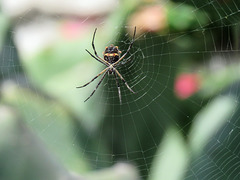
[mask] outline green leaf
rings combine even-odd
[[[217,94],[230,85],[240,79],[240,64],[238,63],[233,63],[232,65],[226,66],[222,68],[217,71],[212,71],[212,69],[207,71],[203,73],[202,78],[202,82],[201,89],[200,93],[205,97],[210,97]],[[216,57],[219,58],[218,61],[225,61],[220,57]]]
[[[39,138],[35,136],[23,122],[16,112],[4,105],[0,104],[0,168],[0,179],[16,180],[14,179],[23,180],[28,180],[57,179],[64,179],[69,176],[69,175],[65,168],[55,158],[47,149],[45,145],[41,142]]]
[[[150,175],[148,180],[178,180],[183,179],[184,175],[185,175],[185,171],[188,165],[189,161],[187,146],[186,145],[183,137],[181,133],[176,129],[170,128],[167,132],[159,149],[153,162]]]
[[[124,163],[118,163],[109,168],[107,168],[100,170],[91,172],[83,176],[87,180],[139,180],[140,178],[139,174],[136,168],[132,165]]]
[[[88,43],[91,42],[92,34],[86,39],[82,39],[81,44],[78,42],[70,42],[60,41],[55,44],[42,52],[32,57],[29,57],[22,55],[22,62],[31,80],[35,86],[43,91],[51,97],[53,97],[59,101],[67,107],[81,122],[85,129],[90,130],[97,128],[103,117],[98,115],[104,113],[103,106],[99,104],[94,102],[94,100],[100,92],[104,100],[104,96],[101,92],[102,85],[98,90],[93,97],[88,103],[84,103],[84,100],[90,95],[90,91],[94,89],[96,85],[97,80],[89,85],[88,87],[80,89],[75,88],[78,86],[84,84],[89,81],[101,71],[102,66],[88,55],[84,49],[92,44]]]
[[[195,29],[203,26],[208,23],[208,18],[205,13],[204,14],[201,10],[195,11],[195,8],[189,5],[185,4],[180,4],[170,3],[168,6],[168,11],[167,13],[169,26],[170,28],[171,29],[179,31],[183,31],[189,29]]]
[[[32,92],[31,90],[18,87],[14,84],[10,82],[5,82],[2,87],[3,102],[11,105],[16,108],[19,113],[23,118],[23,119],[34,132],[34,133],[38,135],[56,157],[71,170],[75,170],[77,172],[86,172],[89,168],[89,164],[86,160],[82,155],[82,148],[80,143],[75,142],[74,138],[83,134],[83,132],[75,129],[73,121],[67,113],[65,109],[54,101],[45,99],[44,97]]]
[[[0,52],[2,48],[2,47],[5,37],[5,35],[9,26],[9,20],[4,14],[0,12]]]
[[[202,110],[197,115],[193,121],[189,136],[189,140],[190,146],[194,155],[199,155],[202,151],[205,146],[209,141],[214,134],[230,119],[235,109],[236,105],[236,104],[233,98],[231,97],[226,96],[222,96],[215,99],[210,103]]]

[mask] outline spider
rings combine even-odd
[[[117,85],[119,98],[120,104],[122,103],[121,96],[120,85],[118,81],[117,76],[118,75],[119,77],[126,86],[131,92],[135,94],[135,93],[129,86],[125,80],[116,68],[119,64],[119,62],[123,60],[130,50],[135,40],[136,28],[135,26],[134,31],[133,38],[126,52],[120,57],[121,52],[118,48],[118,46],[114,46],[112,43],[111,45],[106,47],[104,53],[103,51],[104,59],[100,57],[99,56],[96,51],[94,43],[95,36],[97,29],[97,27],[95,30],[93,36],[92,43],[92,47],[96,56],[95,56],[90,52],[86,49],[85,49],[90,55],[92,57],[98,61],[106,66],[108,66],[90,81],[87,83],[81,86],[77,87],[78,88],[82,88],[87,86],[101,75],[103,74],[103,76],[102,77],[93,91],[90,95],[84,102],[91,98],[91,97],[95,92],[103,80],[107,73],[109,74],[113,74],[115,78],[116,84]]]

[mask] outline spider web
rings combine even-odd
[[[19,98],[15,98],[13,105],[18,109],[26,120],[25,122],[42,140],[63,165],[71,170],[81,172],[75,164],[80,164],[77,158],[83,159],[94,170],[109,167],[120,162],[126,162],[131,164],[139,171],[141,179],[151,179],[153,162],[155,158],[167,155],[167,151],[157,154],[160,145],[165,136],[170,136],[168,129],[171,125],[177,128],[176,134],[183,136],[186,140],[190,137],[189,130],[198,112],[207,106],[218,97],[233,97],[236,104],[236,109],[222,126],[214,132],[201,154],[193,158],[190,152],[188,154],[190,163],[184,170],[184,179],[240,179],[240,172],[240,147],[239,94],[239,81],[237,77],[226,87],[218,89],[214,95],[206,97],[199,94],[183,101],[178,98],[174,89],[174,84],[177,76],[182,72],[189,72],[189,68],[183,65],[188,62],[194,62],[194,69],[190,69],[204,77],[206,69],[211,72],[220,71],[226,67],[239,65],[239,40],[235,40],[233,34],[239,32],[239,14],[240,10],[238,1],[207,1],[202,4],[196,4],[191,0],[191,4],[194,8],[193,15],[199,23],[196,28],[184,30],[180,32],[171,32],[162,34],[154,33],[145,33],[137,37],[131,50],[128,55],[117,68],[129,85],[137,94],[131,93],[119,78],[121,88],[122,104],[120,106],[116,83],[114,77],[110,75],[106,77],[92,98],[85,103],[83,102],[96,86],[100,78],[82,90],[76,91],[74,84],[80,81],[72,80],[72,85],[62,91],[66,98],[60,101],[63,105],[72,93],[77,93],[83,109],[88,112],[80,122],[75,115],[68,117],[68,110],[58,110],[59,106],[55,96],[35,84],[26,69],[25,64],[18,59],[17,50],[15,45],[17,29],[11,30],[1,52],[0,70],[2,81],[2,94],[6,102],[10,103],[8,89],[17,89]],[[114,26],[116,36],[109,40],[106,45],[113,43],[119,47],[124,55],[131,41],[131,37],[128,32],[129,26]],[[88,82],[105,67],[99,63],[94,61],[85,63],[87,72],[82,73],[81,83]],[[215,10],[215,17],[207,15],[208,23],[202,25],[195,13],[206,9]],[[37,23],[22,16],[18,21],[20,25],[26,22],[30,24]],[[64,139],[67,127],[71,129],[71,136],[65,143]],[[96,48],[99,54],[102,50],[99,46],[98,37],[96,37]],[[37,110],[39,105],[34,101],[38,101],[46,107]],[[78,154],[76,159],[71,159],[71,154]],[[233,77],[238,69],[232,69]],[[178,10],[184,3],[174,8]],[[30,93],[23,91],[22,86]],[[72,49],[74,53],[80,49]],[[86,53],[83,48],[80,53]],[[94,125],[87,125],[96,121]],[[89,122],[84,122],[90,119],[94,119]],[[92,114],[97,117],[91,118]],[[83,23],[88,22],[87,18]],[[166,0],[166,4],[171,3]],[[104,21],[98,24],[104,24]],[[87,43],[91,43],[90,39]]]

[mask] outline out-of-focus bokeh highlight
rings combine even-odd
[[[0,7],[0,162],[0,179],[37,180],[47,179],[110,180],[157,180],[206,179],[206,174],[212,168],[213,176],[207,179],[214,179],[214,175],[228,179],[240,179],[239,154],[240,150],[239,89],[240,71],[239,52],[240,26],[239,1],[185,1],[91,0],[44,0],[40,1],[30,0],[0,0]],[[92,38],[94,29],[98,28],[95,40],[96,49],[101,57],[105,47],[116,42],[124,53],[132,39],[134,26],[137,28],[136,41],[130,53],[130,58],[136,68],[122,68],[121,74],[125,77],[127,82],[134,82],[133,75],[137,79],[134,88],[138,92],[135,96],[126,94],[123,89],[123,105],[119,105],[117,88],[113,89],[114,99],[105,82],[87,103],[82,103],[95,87],[80,89],[75,88],[82,85],[101,72],[104,67],[90,56],[84,49],[92,50]],[[139,72],[145,75],[140,82]],[[226,149],[233,153],[226,157]],[[229,136],[234,130],[235,136]],[[218,157],[212,155],[218,153]]]

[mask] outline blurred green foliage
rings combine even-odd
[[[100,72],[101,68],[84,50],[91,49],[92,31],[88,36],[72,41],[61,40],[30,57],[21,54],[20,60],[23,70],[16,76],[27,75],[27,84],[7,80],[7,73],[17,73],[13,70],[9,70],[6,74],[2,73],[0,117],[1,117],[0,128],[0,179],[106,179],[147,179],[151,180],[164,179],[169,180],[202,178],[201,174],[194,175],[188,170],[191,165],[200,166],[199,161],[203,159],[202,154],[207,154],[206,149],[217,134],[226,124],[230,120],[237,124],[238,120],[238,88],[231,88],[232,84],[239,82],[239,62],[225,64],[224,68],[214,71],[207,69],[205,65],[210,59],[213,52],[225,50],[229,52],[238,51],[237,47],[228,48],[228,42],[235,44],[234,40],[238,38],[237,33],[232,33],[236,28],[239,17],[239,5],[234,1],[221,2],[215,1],[177,1],[166,3],[167,15],[167,28],[162,32],[146,33],[144,37],[139,37],[135,44],[144,55],[144,61],[148,66],[143,65],[141,70],[146,73],[146,79],[138,83],[135,88],[145,87],[146,82],[150,88],[147,91],[147,95],[142,97],[140,93],[134,97],[128,94],[122,98],[127,104],[120,106],[117,99],[113,99],[113,103],[106,102],[104,106],[94,102],[98,99],[108,95],[97,92],[88,103],[82,103],[89,93],[89,89],[76,91],[75,87]],[[110,27],[124,27],[130,15],[141,7],[149,4],[136,1],[123,1],[112,15],[107,18],[102,28],[98,30],[95,44],[98,50],[102,49],[115,37],[119,47],[125,47],[126,29],[117,34]],[[180,74],[185,72],[196,72],[202,77],[200,90],[193,96],[185,100],[181,100],[176,97],[174,91],[175,78]],[[0,43],[2,44],[7,29],[11,21],[2,14],[0,20]],[[229,137],[230,128],[218,139]],[[120,161],[133,162],[134,165],[116,164]],[[128,69],[121,68],[121,74],[126,74]],[[223,153],[227,144],[217,150]],[[205,168],[214,167],[210,164],[206,164]],[[236,144],[232,143],[230,149],[234,149]],[[7,47],[6,42],[2,47]],[[131,77],[126,77],[127,82]]]
[[[0,158],[1,162],[0,165],[1,169],[0,178],[3,179],[34,179],[38,180],[43,179],[59,179],[68,177],[68,172],[65,171],[63,167],[59,165],[59,163],[46,149],[44,144],[36,137],[34,133],[29,130],[22,122],[17,115],[15,111],[10,108],[6,106],[0,105],[0,116],[1,120],[0,125]]]

